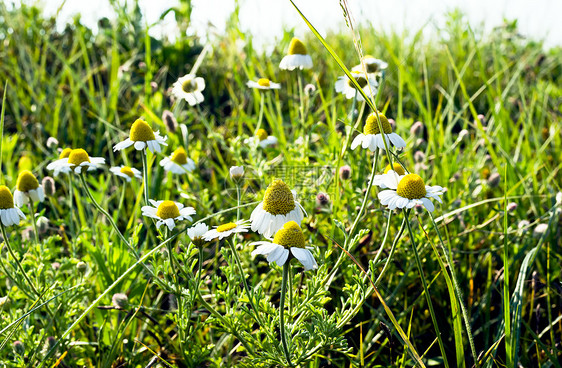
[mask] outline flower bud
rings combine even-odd
[[[83,274],[86,272],[87,268],[88,267],[86,263],[82,261],[81,261],[77,263],[76,267],[79,272]]]
[[[8,309],[11,303],[11,302],[8,296],[3,296],[5,297],[0,297],[0,311],[4,311]]]
[[[509,202],[507,206],[507,212],[510,213],[514,213],[516,210],[518,206],[517,203],[513,202]]]
[[[231,166],[229,170],[231,179],[237,182],[243,178],[244,174],[245,171],[243,166]]]
[[[59,143],[59,142],[56,138],[52,137],[49,137],[47,140],[46,145],[48,148],[52,148],[56,147]]]
[[[530,224],[531,223],[527,220],[521,220],[518,224],[518,229],[521,233],[525,233],[528,231],[528,227]]]
[[[312,84],[306,84],[304,88],[304,92],[306,95],[310,95],[312,93],[316,91],[316,87]]]
[[[128,304],[128,298],[126,294],[122,293],[115,293],[112,298],[112,302],[113,306],[117,309],[123,309],[127,308]]]
[[[339,170],[339,173],[341,180],[348,180],[351,176],[351,167],[348,165],[343,165],[345,166],[341,166]]]
[[[319,207],[323,207],[328,206],[330,202],[330,198],[329,197],[326,193],[321,192],[317,194],[316,199],[316,205]]]
[[[151,88],[153,93],[157,91],[158,87],[158,86],[157,82],[153,81],[151,81],[150,84]]]
[[[45,176],[42,181],[42,185],[44,192],[46,196],[52,196],[54,195],[56,191],[55,182],[53,178],[49,176]]]
[[[177,131],[178,125],[177,121],[175,117],[172,112],[168,110],[164,110],[162,115],[162,119],[164,122],[168,131],[172,133],[174,133]]]
[[[418,163],[424,162],[426,157],[424,152],[419,150],[414,153],[414,161]]]
[[[394,119],[390,118],[389,117],[388,121],[392,129],[392,131],[395,131],[396,127],[396,123]]]
[[[424,125],[422,122],[418,121],[417,121],[411,126],[410,131],[411,134],[417,136],[422,136],[424,131]]]
[[[58,262],[54,262],[50,265],[52,266],[53,270],[57,271],[61,266],[62,265]]]
[[[500,182],[501,178],[500,174],[496,172],[497,173],[492,173],[487,180],[488,185],[492,188],[494,188],[498,186]]]
[[[21,234],[23,242],[29,242],[33,240],[35,236],[34,231],[32,227],[27,227],[23,229]]]
[[[15,351],[18,355],[22,356],[25,352],[25,347],[23,343],[20,341],[18,340],[13,343],[14,352]]]
[[[533,237],[538,238],[539,238],[548,232],[548,224],[544,223],[537,224],[533,231]]]
[[[39,234],[43,234],[48,230],[49,226],[49,220],[44,216],[40,216],[37,220],[37,229]]]

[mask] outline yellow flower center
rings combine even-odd
[[[185,149],[182,147],[178,147],[173,153],[171,157],[171,160],[175,163],[179,165],[183,165],[187,164],[187,155]]]
[[[273,240],[273,243],[281,245],[285,247],[292,247],[305,248],[305,241],[303,233],[301,229],[298,224],[294,221],[290,221],[285,223],[281,229],[277,231]]]
[[[273,181],[267,188],[264,196],[263,205],[263,209],[267,212],[274,215],[285,215],[290,212],[295,208],[295,204],[293,195],[289,188],[283,181],[278,179]]]
[[[423,180],[419,175],[415,174],[408,174],[399,181],[397,188],[397,194],[402,197],[410,199],[419,199],[425,197],[426,193],[425,184]]]
[[[302,41],[297,38],[292,38],[291,42],[290,43],[288,51],[288,55],[307,55],[307,51],[306,47],[303,43]]]
[[[120,172],[132,178],[134,177],[134,173],[131,168],[127,166],[123,166],[120,170]]]
[[[145,142],[155,140],[155,136],[153,131],[147,122],[141,119],[137,119],[132,125],[130,131],[130,139],[135,142],[140,141]]]
[[[16,186],[17,189],[22,192],[28,192],[31,190],[37,189],[39,187],[39,183],[35,176],[29,170],[25,170],[21,172],[20,172],[17,179]]]
[[[394,164],[393,162],[393,167],[392,169],[390,165],[387,165],[384,171],[384,174],[386,174],[391,170],[395,171],[398,175],[403,175],[405,174],[405,170],[404,169],[400,164],[395,162]]]
[[[367,135],[368,134],[380,134],[379,124],[378,126],[377,118],[375,113],[371,113],[367,118],[365,124],[363,132]],[[385,134],[389,134],[392,133],[392,128],[388,120],[385,115],[379,112],[379,116],[382,127]]]
[[[159,218],[164,219],[175,218],[180,216],[179,208],[177,206],[173,201],[167,200],[165,200],[158,206],[156,214]]]
[[[14,208],[13,196],[9,188],[4,185],[0,185],[0,209],[7,209]]]
[[[232,222],[231,222],[224,224],[217,227],[216,230],[218,232],[225,232],[233,229],[237,227],[237,224]]]
[[[83,149],[73,149],[70,154],[68,158],[68,163],[73,164],[77,166],[84,162],[90,162],[90,159],[88,153]]]
[[[352,72],[352,75],[362,89],[366,86],[368,82],[366,78],[365,77],[364,73],[360,72]],[[347,82],[350,87],[355,88],[357,87],[352,83],[350,79],[348,78]]]
[[[195,80],[193,79],[188,79],[182,83],[182,90],[187,93],[191,93],[197,90],[197,84]]]
[[[256,131],[256,136],[258,137],[260,141],[262,141],[268,138],[268,133],[263,129],[258,129],[257,133]]]
[[[61,159],[68,158],[73,149],[70,148],[65,148],[60,154],[59,159]]]
[[[263,87],[270,87],[270,80],[265,78],[260,78],[257,83],[259,83],[257,84]]]

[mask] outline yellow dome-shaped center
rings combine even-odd
[[[366,78],[365,77],[364,73],[360,72],[352,72],[352,75],[362,89],[366,86],[368,82]],[[348,79],[347,82],[350,87],[355,88],[357,87]]]
[[[294,221],[290,221],[285,223],[281,229],[277,231],[273,239],[273,243],[281,245],[288,248],[291,247],[305,248],[305,241],[303,233],[299,225]]]
[[[178,206],[172,201],[169,200],[165,200],[158,206],[156,214],[159,218],[164,219],[175,218],[180,216],[180,214]]]
[[[1,184],[0,189],[0,209],[7,209],[14,208],[13,196],[10,190],[7,186]]]
[[[39,183],[38,181],[31,171],[27,170],[23,170],[25,171],[20,172],[17,179],[16,186],[17,189],[22,192],[29,192],[30,190],[34,190],[38,188],[39,187]]]
[[[408,174],[399,181],[397,188],[397,194],[402,197],[410,199],[419,199],[425,197],[426,193],[425,184],[423,180],[419,175],[415,174]]]
[[[218,232],[225,232],[233,229],[237,227],[237,224],[232,222],[231,222],[224,224],[217,227],[216,230]]]
[[[73,149],[70,148],[64,148],[60,154],[59,159],[61,159],[68,158]]]
[[[384,174],[386,174],[391,170],[395,171],[398,175],[405,175],[405,171],[403,167],[398,163],[394,162],[396,163],[393,163],[393,167],[392,169],[390,165],[385,166]]]
[[[187,164],[187,154],[184,148],[180,147],[175,150],[171,156],[171,160],[175,163],[179,165],[183,165]]]
[[[134,173],[131,168],[127,166],[123,166],[120,170],[120,172],[132,178],[134,177]]]
[[[191,93],[196,91],[197,89],[197,84],[195,80],[193,79],[188,79],[182,83],[182,90],[187,93]]]
[[[288,55],[307,55],[307,51],[306,47],[302,41],[297,38],[292,38],[291,42],[290,43],[288,51]]]
[[[258,129],[258,132],[257,130],[256,135],[260,141],[262,141],[268,138],[268,133],[263,129]]]
[[[260,78],[257,83],[261,86],[264,87],[270,87],[270,83],[271,83],[269,79],[264,78]]]
[[[147,122],[141,119],[137,119],[132,125],[130,131],[130,139],[135,142],[140,141],[145,142],[155,140],[155,136],[153,131]]]
[[[84,162],[90,162],[90,159],[88,153],[83,149],[73,149],[70,154],[68,158],[68,163],[73,164],[77,166]]]
[[[285,215],[290,212],[295,208],[295,203],[293,195],[289,188],[283,181],[278,179],[268,186],[265,193],[263,203],[263,209],[271,214],[276,215]]]
[[[380,134],[380,131],[376,115],[375,113],[371,113],[367,118],[365,124],[363,132],[367,135],[368,134]],[[388,134],[392,133],[392,128],[388,120],[385,115],[379,112],[379,116],[382,127],[385,134]]]

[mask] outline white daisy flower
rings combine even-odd
[[[157,201],[150,199],[149,200],[152,206],[147,205],[142,207],[142,215],[153,218],[158,220],[156,224],[157,228],[164,224],[168,227],[170,231],[174,229],[176,221],[181,221],[186,220],[190,222],[192,221],[192,217],[196,212],[193,207],[184,207],[183,204],[169,200]]]
[[[116,144],[113,148],[114,151],[125,149],[133,145],[136,150],[142,150],[147,148],[152,152],[161,152],[161,146],[163,145],[167,146],[167,137],[160,136],[159,131],[154,132],[147,122],[141,119],[137,119],[132,125],[130,131],[130,136],[125,140]]]
[[[245,169],[244,171],[244,166],[233,166],[229,168],[230,178],[236,181],[241,179],[244,175]]]
[[[0,185],[0,220],[4,226],[18,225],[21,219],[25,219],[25,215],[23,213],[19,208],[14,206],[14,199],[11,192],[9,188],[4,185]]]
[[[115,167],[111,167],[110,170],[115,175],[125,179],[127,182],[131,182],[131,180],[133,177],[137,179],[142,180],[142,176],[141,172],[137,169],[127,166],[117,166]]]
[[[61,151],[61,152],[59,156],[59,159],[52,162],[48,164],[46,168],[49,170],[53,170],[54,171],[53,175],[58,176],[61,172],[66,174],[70,172],[71,170],[70,166],[67,165],[68,158],[72,150],[71,148],[66,148]]]
[[[180,78],[173,84],[172,93],[173,96],[178,99],[184,99],[191,106],[196,105],[204,101],[204,97],[201,92],[205,89],[205,81],[202,77],[197,77],[193,74],[187,74]]]
[[[379,74],[388,67],[388,63],[382,60],[375,58],[370,55],[365,55],[362,60],[368,74]],[[353,67],[351,71],[358,71],[363,72],[363,66],[364,65],[360,64]]]
[[[253,88],[264,90],[279,89],[280,89],[281,85],[279,83],[275,83],[265,78],[261,78],[256,82],[252,81],[248,81],[247,84],[248,87]]]
[[[267,256],[267,260],[270,264],[274,262],[279,266],[283,266],[287,260],[290,254],[300,262],[304,267],[305,271],[318,268],[318,266],[311,251],[305,247],[305,241],[303,233],[299,225],[293,221],[289,221],[276,233],[274,238],[271,242],[265,241],[256,242],[251,244],[259,245],[252,253],[253,256],[260,254]]]
[[[293,38],[290,43],[288,53],[281,61],[279,67],[283,70],[287,70],[291,71],[297,68],[302,70],[303,69],[311,69],[313,65],[312,58],[308,55],[306,47],[301,40],[297,38]]]
[[[167,171],[169,171],[175,174],[185,174],[194,170],[196,166],[193,160],[187,157],[187,153],[183,147],[179,147],[168,157],[165,158],[160,161],[160,165]]]
[[[431,198],[435,199],[442,204],[441,196],[444,192],[444,188],[440,186],[430,186],[426,185],[421,177],[416,174],[399,175],[396,171],[391,170],[385,174],[375,176],[373,183],[379,187],[388,189],[378,193],[378,197],[382,204],[387,206],[391,210],[398,208],[412,208],[417,205],[423,205],[428,211],[433,212],[434,208]]]
[[[406,146],[406,142],[397,134],[392,132],[392,128],[388,120],[385,115],[379,112],[380,121],[383,128],[383,134],[381,134],[375,113],[372,113],[367,117],[364,128],[363,133],[358,135],[353,141],[351,145],[352,151],[360,145],[365,149],[368,149],[374,152],[376,148],[383,150],[385,149],[383,138],[383,136],[389,146],[393,146],[397,148],[402,148]]]
[[[365,76],[364,72],[352,71],[351,73],[354,78],[357,82],[363,91],[368,97],[372,97],[376,95],[378,90],[378,83],[375,77],[371,75]],[[347,75],[339,76],[335,84],[335,88],[336,92],[341,93],[348,99],[354,98],[356,94],[356,89],[355,85],[351,82]],[[363,95],[359,93],[357,96],[357,101],[364,101]]]
[[[274,136],[272,136],[268,135],[267,131],[263,129],[259,128],[261,129],[258,129],[255,136],[245,140],[245,143],[253,145],[258,145],[262,148],[265,148],[269,146],[273,146],[277,144],[278,143],[278,139]]]
[[[236,222],[231,222],[217,226],[205,233],[202,238],[206,241],[211,241],[215,239],[220,240],[229,236],[235,233],[240,233],[247,232],[250,226],[247,220],[240,220]]]
[[[394,162],[392,167],[391,168],[390,164],[386,166],[383,174],[387,174],[388,172],[393,171],[399,175],[400,176],[406,175],[404,168],[398,163]],[[373,184],[383,189],[386,189],[384,175],[375,175],[373,179]]]
[[[16,189],[14,192],[14,200],[17,206],[20,207],[29,203],[30,198],[34,202],[43,202],[45,198],[44,190],[36,178],[30,170],[24,170],[19,173],[16,184]]]
[[[192,242],[196,244],[202,241],[203,237],[209,230],[208,226],[204,223],[198,223],[192,227],[187,230],[187,233]]]
[[[283,181],[278,179],[273,181],[268,187],[265,192],[264,198],[253,211],[250,218],[252,231],[256,231],[268,238],[272,236],[287,222],[292,221],[299,223],[303,220],[305,213],[304,209],[296,200],[296,196]]]
[[[56,176],[58,172],[62,172],[66,173],[72,171],[77,174],[82,174],[82,169],[86,169],[88,171],[92,171],[98,169],[105,163],[105,159],[101,157],[90,157],[87,152],[83,149],[79,148],[80,149],[72,149],[68,157],[63,159],[58,160],[52,163],[55,174]]]

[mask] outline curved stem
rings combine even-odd
[[[382,251],[386,243],[388,236],[390,228],[390,224],[392,216],[393,211],[388,211],[388,217],[384,236],[383,240],[379,249],[372,263],[376,265],[382,253]],[[395,243],[396,241],[396,237],[394,241]],[[404,226],[404,224],[401,225]]]
[[[393,257],[396,247],[397,244],[403,233],[405,229],[406,217],[403,221],[399,231],[393,242],[392,246],[391,247],[390,253],[386,261],[384,266],[375,282],[375,286],[378,285],[388,266]]]
[[[23,275],[26,281],[29,285],[35,294],[39,297],[41,297],[41,295],[27,275],[22,266],[20,262],[14,253],[8,239],[8,235],[5,228],[4,224],[0,220],[0,226],[3,238],[7,248],[12,258],[13,258],[17,265],[20,271]]]
[[[280,301],[279,312],[280,334],[283,349],[288,365],[292,367],[288,345],[285,330],[284,309],[287,287],[288,274],[289,274],[290,261],[288,259],[283,266],[282,284],[281,289]]]
[[[424,291],[425,296],[428,306],[434,327],[437,337],[443,360],[445,367],[449,367],[448,362],[446,356],[445,350],[435,315],[434,310],[426,280],[424,275],[422,266],[414,236],[411,226],[409,222],[409,218],[410,210],[407,210],[404,215],[405,215],[406,223],[408,229],[413,250],[415,259]]]
[[[373,180],[376,172],[376,166],[377,168],[379,154],[378,153],[378,148],[375,152],[375,159],[373,160],[373,164],[370,177],[365,195],[361,206],[356,218],[355,219],[349,232],[349,238],[351,238],[358,224],[360,218],[364,210],[373,184]]]
[[[263,96],[264,95],[260,93],[260,104],[258,116],[258,120],[257,125],[255,129],[254,136],[258,133],[257,132],[261,127],[263,119],[264,107],[265,101]]]
[[[148,164],[146,148],[142,150],[142,155],[141,153],[142,158],[143,170],[143,184],[145,205],[149,205],[148,198],[149,200],[148,189],[149,191],[148,185],[149,181],[148,180]]]

